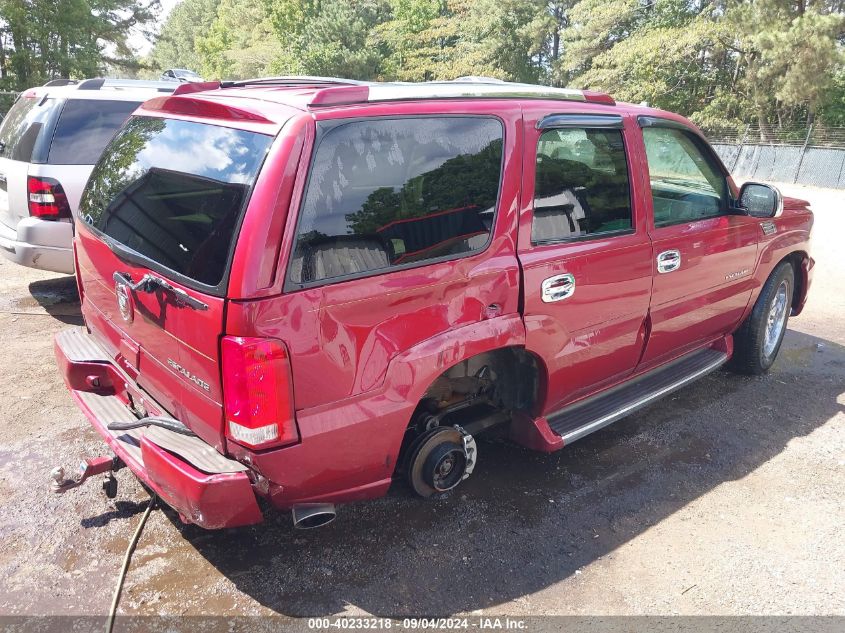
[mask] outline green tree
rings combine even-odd
[[[0,0],[0,78],[3,87],[19,90],[57,77],[78,78],[95,76],[104,72],[107,67],[137,69],[138,63],[126,42],[130,32],[152,22],[160,9],[159,0]]]
[[[390,12],[390,7],[386,0],[324,0],[320,2],[305,0],[271,0],[270,16],[276,36],[281,43],[281,48],[270,66],[270,71],[275,74],[300,74],[338,76],[361,79],[373,79],[377,77],[384,52],[378,46],[368,46],[369,34],[375,26],[386,19]]]
[[[208,33],[215,21],[220,0],[183,0],[173,8],[162,28],[151,55],[153,65],[159,72],[168,68],[185,68],[200,71],[203,60],[197,49],[197,40]]]
[[[419,64],[421,57],[418,53],[420,34],[430,28],[434,20],[444,14],[446,7],[442,0],[392,0],[390,5],[391,11],[391,18],[377,25],[370,34],[369,45],[379,47],[386,51],[381,65],[382,77],[403,81],[418,81],[427,78],[425,64]]]
[[[275,34],[267,5],[263,0],[221,0],[217,10],[217,14],[206,35],[198,35],[195,40],[197,54],[200,58],[199,69],[206,78],[229,79],[239,79],[266,75],[271,64],[280,47],[280,43]]]
[[[845,127],[845,67],[840,67],[832,78],[830,89],[824,97],[819,105],[818,117],[828,125]]]
[[[514,81],[547,83],[607,91],[622,100],[647,103],[686,114],[705,128],[742,128],[751,121],[760,125],[765,138],[769,129],[811,122],[845,122],[845,72],[842,65],[845,40],[845,0],[183,0],[166,24],[152,57],[159,66],[186,66],[201,70],[210,77],[240,77],[270,74],[338,75],[351,78],[411,81],[445,80],[467,75],[483,75]],[[29,58],[6,55],[0,48],[0,68],[29,63]],[[16,3],[47,0],[0,0],[13,11]]]
[[[737,56],[737,62],[744,71],[742,80],[738,86],[750,103],[765,140],[770,125],[801,117],[809,123],[813,122],[817,110],[834,81],[837,70],[842,68],[843,60],[842,39],[845,34],[845,15],[839,2],[803,0],[797,3],[790,0],[758,0],[747,3],[736,2],[727,15],[728,32],[734,35],[730,44]]]
[[[819,107],[830,101],[828,94],[835,86],[834,77],[843,63],[842,43],[845,26],[842,0],[663,0],[656,2],[642,0],[581,0],[570,9],[569,24],[563,31],[564,52],[552,71],[556,82],[608,91],[623,100],[642,101],[686,114],[705,127],[740,127],[751,120],[759,124],[765,138],[770,127],[813,120]]]

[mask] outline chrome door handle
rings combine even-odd
[[[575,277],[571,274],[567,273],[548,278],[543,281],[541,285],[541,291],[542,301],[547,303],[559,301],[567,298],[573,295],[575,291]]]
[[[677,270],[681,265],[681,256],[679,250],[668,250],[660,253],[657,257],[657,269],[659,273],[668,273]]]

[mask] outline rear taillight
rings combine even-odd
[[[288,354],[284,345],[279,341],[271,339],[224,336],[221,342],[221,356],[225,421],[227,437],[240,444],[253,448],[266,448],[297,442],[298,436],[293,407],[291,373]]]
[[[70,207],[62,187],[59,182],[52,178],[29,176],[27,183],[29,212],[30,216],[45,219],[72,218]]]

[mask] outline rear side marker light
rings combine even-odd
[[[287,350],[282,342],[274,339],[224,336],[221,342],[221,357],[225,422],[227,438],[250,448],[267,448],[294,443],[299,439],[294,412],[292,394],[292,377]]]
[[[29,176],[27,182],[29,216],[53,220],[72,217],[70,207],[66,196],[60,183],[52,178]]]

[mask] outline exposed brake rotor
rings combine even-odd
[[[474,438],[457,426],[441,426],[429,430],[416,439],[411,446],[408,454],[406,471],[411,485],[415,492],[421,496],[426,497],[451,490],[470,475],[475,465],[477,453]]]

